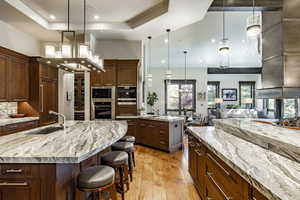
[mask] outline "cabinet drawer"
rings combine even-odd
[[[37,177],[38,175],[38,166],[32,165],[27,165],[19,164],[21,165],[15,164],[6,164],[0,166],[0,178],[30,178]]]
[[[243,183],[244,183],[243,179],[212,153],[209,152],[205,155],[207,156],[206,169],[206,175],[209,180],[215,185],[216,185],[220,193],[221,193],[228,199],[242,199],[243,193]]]
[[[25,122],[20,124],[20,127],[25,130],[26,129],[34,128],[38,126],[38,121],[28,121],[30,122]]]
[[[205,181],[206,183],[206,190],[205,195],[206,193],[206,199],[209,200],[227,200],[218,190],[218,189],[211,180],[210,180],[207,176]]]

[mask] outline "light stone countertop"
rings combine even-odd
[[[19,123],[31,121],[39,120],[39,117],[26,117],[22,118],[6,118],[0,119],[0,126],[5,126],[7,125]]]
[[[252,120],[248,119],[217,119],[219,120],[214,120],[214,124],[216,129],[221,129],[228,133],[236,136],[253,143],[258,145],[266,149],[274,152],[300,163],[300,130],[295,130],[262,123],[256,122]]]
[[[189,131],[228,165],[239,174],[251,185],[257,189],[268,198],[271,200],[300,200],[300,164],[273,152],[251,143],[233,135],[227,133],[220,129],[216,129],[213,127],[188,127]]]
[[[67,127],[65,130],[61,130],[48,134],[37,134],[37,132],[48,127],[58,126],[57,124],[30,130],[0,137],[0,163],[78,163],[96,154],[115,143],[126,134],[128,126],[126,121],[114,121],[110,120],[100,121],[67,121]]]
[[[184,121],[185,120],[184,117],[171,116],[167,116],[159,115],[161,116],[155,115],[140,115],[136,116],[116,116],[116,119],[143,119],[159,121],[170,122]]]

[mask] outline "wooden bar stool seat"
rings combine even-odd
[[[120,177],[116,178],[115,183],[117,187],[117,191],[121,194],[123,200],[125,199],[125,194],[129,189],[129,182],[128,163],[128,155],[126,152],[122,151],[111,151],[113,152],[108,152],[104,154],[101,158],[101,163],[107,165],[108,165],[114,168],[118,176]],[[125,186],[126,184],[127,188],[125,190]]]
[[[134,144],[130,142],[116,142],[111,146],[113,151],[125,151],[128,155],[129,157],[128,161],[130,179],[132,182],[133,176],[133,166],[135,166],[135,161],[134,148]]]
[[[117,200],[116,193],[115,185],[114,182],[115,176],[115,172],[113,168],[108,166],[100,165],[101,166],[96,166],[88,168],[79,173],[77,180],[76,200],[80,199],[83,193],[87,192],[91,192],[93,195],[93,199],[98,200],[102,200],[101,197],[102,192],[105,191],[109,192],[110,199],[115,200]],[[97,198],[94,197],[97,195]]]

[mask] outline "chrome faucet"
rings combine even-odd
[[[62,114],[51,110],[49,112],[50,115],[55,115],[62,118],[63,121],[62,122],[60,125],[61,126],[65,129],[66,127],[66,123],[65,125],[66,119],[65,115]]]

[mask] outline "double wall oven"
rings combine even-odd
[[[115,119],[115,87],[113,86],[107,86],[103,87],[92,87],[91,95],[92,105],[92,114],[91,118],[94,119]]]

